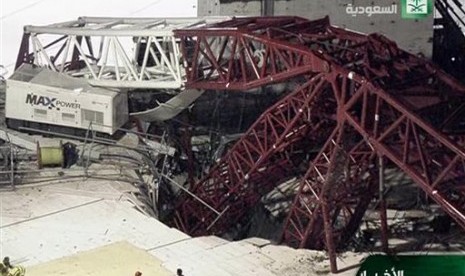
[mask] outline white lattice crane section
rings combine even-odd
[[[30,63],[42,67],[46,67],[58,72],[63,72],[75,77],[86,77],[92,85],[99,86],[125,88],[167,88],[172,89],[181,88],[184,82],[185,73],[183,68],[179,46],[179,41],[173,35],[173,29],[196,27],[223,20],[223,18],[111,18],[91,17],[81,17],[77,20],[44,26],[25,26],[24,35],[16,66],[17,67],[23,63]]]

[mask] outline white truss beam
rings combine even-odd
[[[91,84],[97,86],[129,88],[174,89],[182,88],[185,79],[185,73],[181,63],[181,55],[179,47],[179,41],[173,36],[173,30],[205,25],[228,19],[224,17],[204,18],[124,18],[102,17],[81,17],[77,20],[53,24],[45,26],[26,26],[23,31],[29,38],[27,49],[20,49],[20,56],[27,57],[30,63],[74,76],[87,78]]]

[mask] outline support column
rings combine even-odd
[[[34,52],[34,55],[30,54],[29,49],[29,45],[30,33],[24,33],[22,39],[20,46],[20,49],[17,58],[15,66],[15,70],[18,69],[21,64],[26,63],[32,64],[33,62],[33,57],[35,54]]]
[[[264,16],[273,16],[274,14],[274,0],[261,0],[262,4],[261,11],[261,15]]]

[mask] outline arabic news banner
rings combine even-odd
[[[443,276],[447,275],[454,276],[465,276],[465,255],[399,255],[395,256],[381,255],[373,255],[367,257],[362,263],[356,275],[359,276],[427,276]]]

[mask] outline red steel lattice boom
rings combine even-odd
[[[220,234],[246,219],[248,212],[262,196],[288,177],[297,173],[295,162],[296,148],[309,151],[309,145],[320,150],[317,154],[312,155],[285,224],[282,241],[297,247],[324,248],[329,250],[332,263],[336,264],[334,252],[345,245],[357,228],[377,189],[378,168],[375,159],[386,158],[389,166],[396,166],[408,175],[461,226],[465,228],[465,148],[463,143],[465,103],[465,87],[425,60],[399,49],[395,43],[378,34],[365,35],[331,26],[327,18],[314,21],[293,17],[252,18],[232,19],[205,27],[178,30],[174,32],[181,40],[188,88],[243,90],[293,79],[302,83],[298,88],[285,94],[282,99],[267,110],[210,172],[206,177],[194,185],[191,191],[204,202],[183,195],[179,200],[172,223],[192,235]]]

